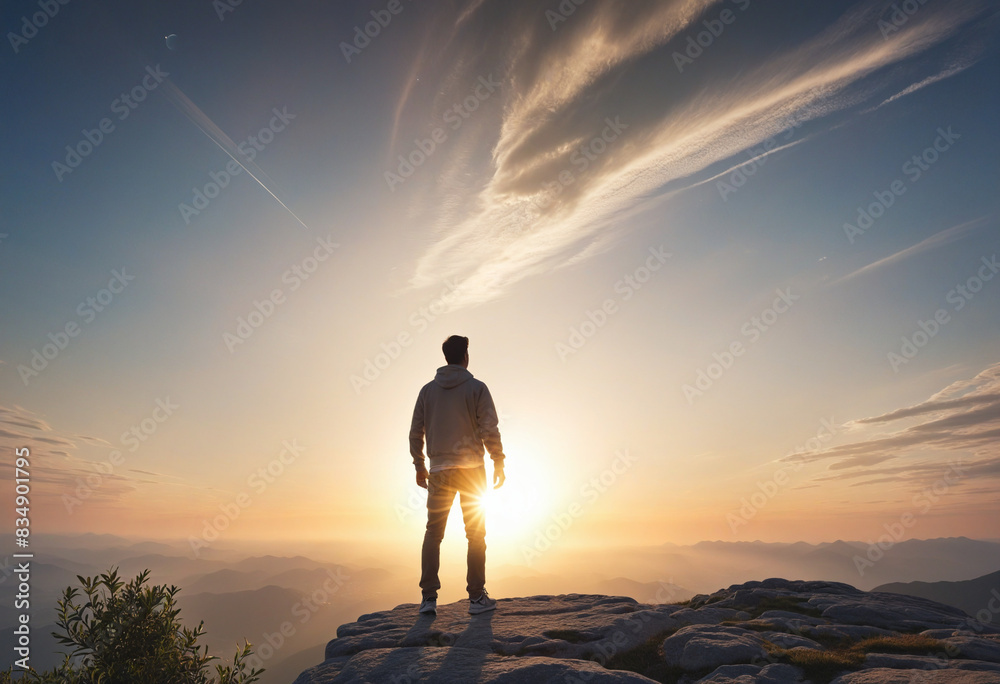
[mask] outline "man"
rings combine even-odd
[[[468,338],[454,335],[444,341],[442,347],[447,365],[438,368],[435,378],[420,390],[415,406],[409,435],[410,451],[416,470],[416,481],[419,486],[428,489],[428,520],[422,548],[420,587],[423,595],[419,613],[435,613],[439,582],[440,547],[449,513],[457,491],[460,500],[468,543],[467,569],[467,589],[470,601],[468,613],[475,615],[496,609],[496,600],[489,597],[485,589],[485,529],[482,502],[486,489],[486,475],[484,463],[484,442],[493,462],[493,478],[495,489],[504,483],[504,455],[498,427],[498,416],[488,388],[468,371]],[[425,433],[431,470],[425,468],[423,450]]]

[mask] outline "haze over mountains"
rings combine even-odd
[[[958,581],[891,583],[876,587],[877,591],[890,592],[925,598],[960,608],[972,617],[976,617],[980,622],[1000,627],[1000,571],[987,575],[963,581]]]
[[[185,542],[136,541],[110,535],[38,536],[31,578],[33,665],[43,669],[57,662],[57,646],[49,634],[54,628],[55,606],[65,586],[78,585],[76,575],[92,576],[116,566],[124,580],[150,568],[152,584],[178,584],[181,616],[191,626],[204,619],[209,652],[229,660],[238,644],[249,639],[266,670],[262,683],[289,682],[306,667],[322,661],[325,644],[335,635],[337,627],[364,614],[417,600],[418,561],[412,550],[359,548],[348,544],[325,544],[280,555],[272,551],[286,546],[211,547],[195,558]],[[924,596],[973,612],[985,606],[991,589],[1000,585],[1000,543],[959,537],[899,542],[877,554],[864,542],[801,543],[706,542],[685,546],[668,544],[652,547],[592,548],[554,548],[531,564],[490,566],[488,586],[495,596],[584,593],[630,596],[644,603],[672,603],[738,583],[778,576],[844,582],[865,590],[875,589]],[[0,647],[10,647],[14,622],[12,560],[8,558],[0,584]],[[445,550],[442,601],[461,599],[464,583],[464,558],[449,556],[460,544]],[[888,584],[914,582],[937,583],[932,586]]]

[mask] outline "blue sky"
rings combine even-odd
[[[990,2],[914,3],[842,2],[808,6],[792,2],[463,2],[224,3],[188,4],[66,4],[42,21],[38,2],[3,6],[4,164],[0,250],[0,390],[5,448],[28,444],[36,455],[39,524],[51,531],[95,531],[189,538],[241,492],[257,498],[225,531],[233,537],[412,537],[420,524],[397,514],[414,489],[405,438],[415,393],[441,363],[440,342],[452,332],[471,337],[471,371],[489,385],[502,413],[510,482],[494,503],[514,550],[627,448],[636,464],[590,507],[580,535],[655,543],[709,538],[819,541],[875,535],[959,460],[969,468],[912,531],[913,536],[988,535],[997,521],[997,430],[998,238],[998,15]],[[815,436],[809,455],[753,519],[734,528],[728,516],[782,468],[788,453]],[[260,493],[247,480],[277,458],[282,473]],[[68,498],[92,472],[102,476],[76,505]],[[285,440],[299,440],[304,456],[281,462]],[[136,424],[143,438],[133,452],[122,436]],[[914,405],[925,407],[898,421],[877,418]],[[168,416],[156,407],[168,398],[179,407]],[[122,463],[98,469],[124,447]]]

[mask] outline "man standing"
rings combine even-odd
[[[439,582],[440,548],[448,516],[457,491],[460,500],[468,543],[467,567],[467,589],[470,601],[469,613],[474,615],[496,609],[496,600],[489,597],[485,589],[485,531],[483,501],[486,489],[486,475],[484,463],[484,443],[494,463],[493,478],[495,489],[504,483],[504,455],[498,427],[498,416],[488,388],[467,370],[469,361],[467,337],[452,335],[441,345],[447,365],[438,368],[435,378],[420,389],[414,410],[409,436],[410,450],[416,470],[416,481],[419,486],[428,489],[428,520],[422,548],[420,586],[422,593],[421,613],[435,613]],[[425,468],[423,450],[425,433],[431,470]]]

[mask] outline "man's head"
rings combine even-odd
[[[467,367],[468,361],[468,349],[469,341],[467,337],[452,335],[444,341],[442,348],[447,364],[463,365]]]

